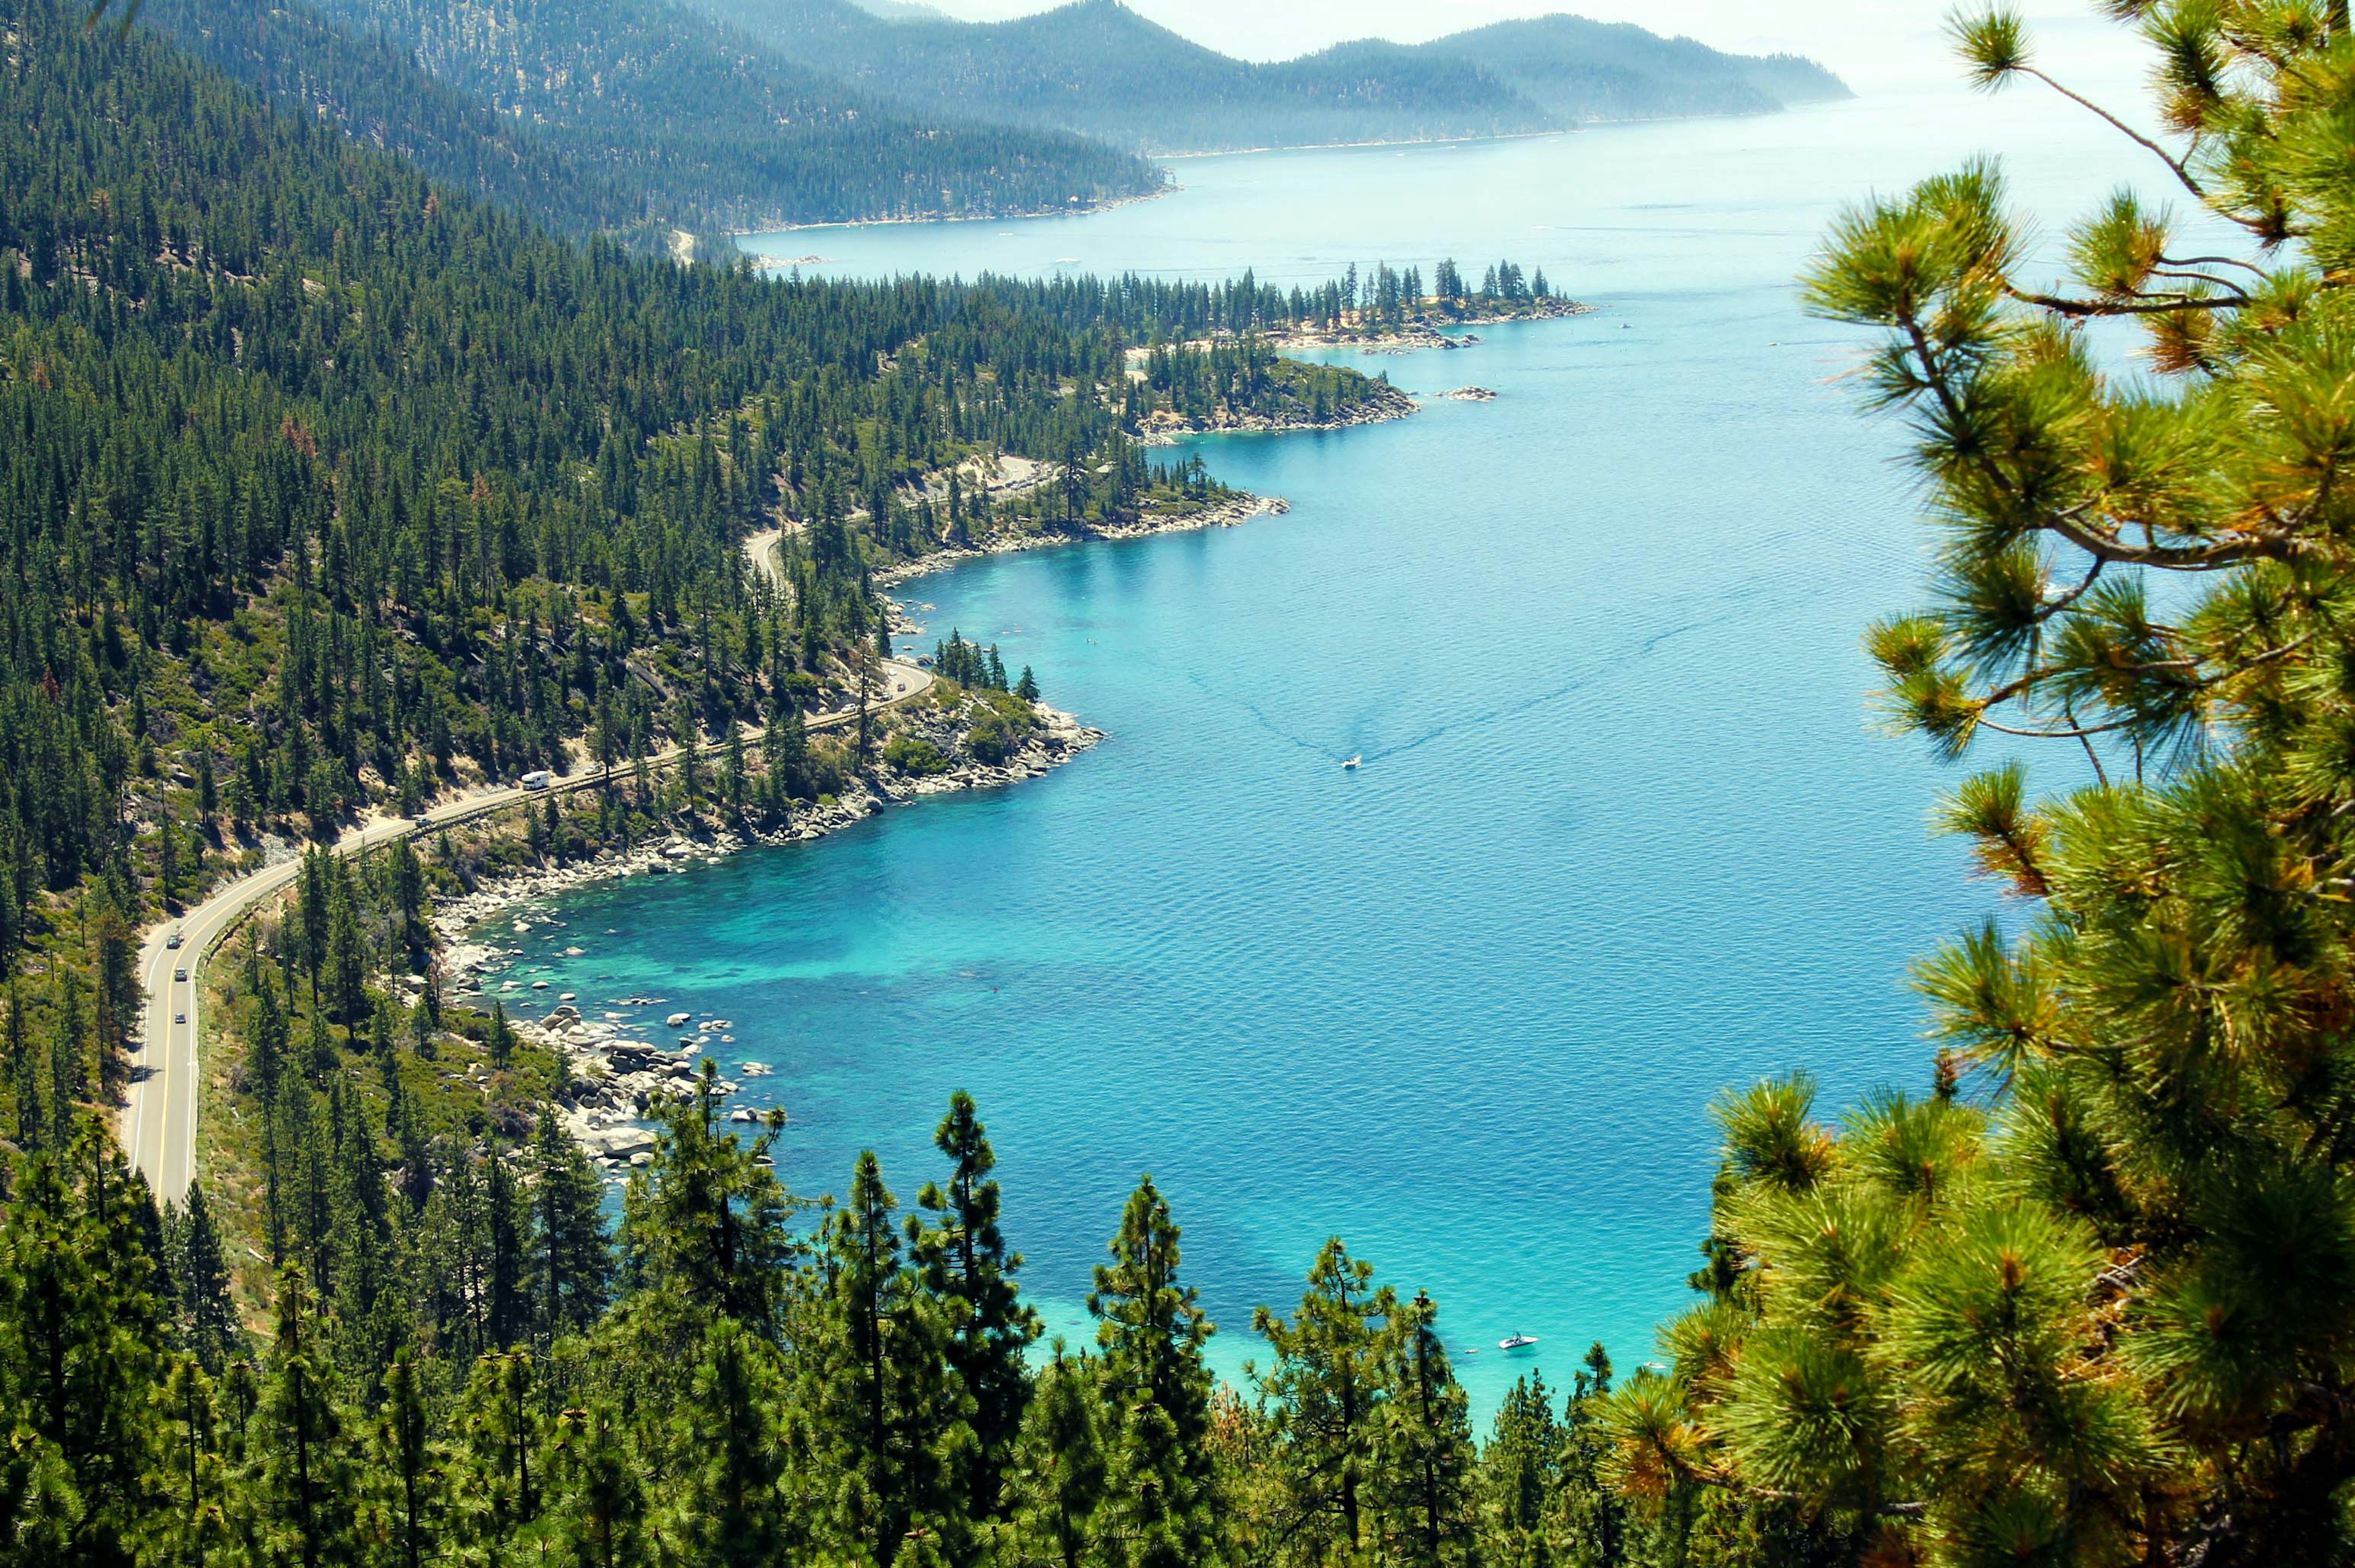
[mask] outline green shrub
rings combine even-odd
[[[919,736],[900,734],[892,737],[882,748],[882,756],[885,761],[904,773],[922,775],[938,774],[948,771],[951,763],[932,742]]]
[[[1016,738],[1011,728],[1000,715],[992,712],[985,714],[972,725],[965,735],[965,744],[973,755],[982,763],[994,766],[1002,764],[1012,752]]]

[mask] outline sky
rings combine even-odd
[[[1688,35],[1718,48],[1747,53],[1791,50],[1824,62],[1862,91],[1952,77],[1940,27],[1951,0],[1127,0],[1135,9],[1185,36],[1227,53],[1259,60],[1288,58],[1347,39],[1376,36],[1412,43],[1501,19],[1569,10],[1602,20],[1635,22],[1657,33]],[[2091,5],[2032,0],[2023,7],[2058,59],[2090,53],[2104,75],[2125,74],[2126,49],[2116,27],[2092,21]],[[1047,8],[1047,0],[930,0],[940,9],[974,20],[999,19]]]

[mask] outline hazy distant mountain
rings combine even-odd
[[[1808,60],[1727,55],[1692,41],[1561,16],[1486,28],[1412,48],[1375,40],[1348,43],[1291,61],[1263,65],[1234,59],[1188,40],[1111,0],[1084,0],[1006,23],[973,24],[948,19],[884,22],[851,0],[691,0],[696,5],[794,59],[872,92],[922,110],[1074,131],[1152,152],[1485,135],[1556,129],[1585,120],[1768,112],[1796,102],[1847,94],[1836,77]]]
[[[1476,65],[1564,122],[1770,112],[1800,103],[1847,98],[1850,91],[1836,76],[1812,60],[1789,54],[1751,57],[1724,54],[1687,37],[1664,37],[1630,24],[1614,24],[1559,14],[1533,19],[1504,22],[1446,37],[1420,48],[1419,53],[1444,55]]]
[[[880,22],[847,0],[696,0],[706,9],[796,59],[911,107],[1078,132],[1154,153],[1341,141],[1494,134],[1549,128],[1545,112],[1477,67],[1381,44],[1353,45],[1304,60],[1264,66],[1238,60],[1192,42],[1111,0],[1088,0],[1004,23]]]
[[[1360,40],[1274,65],[1240,61],[1184,38],[1112,0],[1085,0],[1003,24],[964,24],[908,0],[153,0],[147,18],[233,75],[413,157],[436,176],[527,208],[563,229],[634,232],[656,242],[675,226],[701,230],[847,219],[1060,210],[1158,189],[1165,175],[1135,154],[1489,135],[1551,130],[1590,120],[1765,112],[1848,91],[1811,60],[1726,55],[1692,41],[1562,15],[1485,27],[1416,47]]]
[[[602,209],[643,212],[649,222],[707,229],[877,218],[989,215],[1056,209],[1156,190],[1167,176],[1140,158],[1060,131],[918,111],[882,101],[667,0],[156,0],[150,16],[234,75],[338,116],[382,143],[412,152],[429,170],[496,195],[536,190],[559,197],[542,216],[571,228]],[[525,180],[501,163],[536,160],[561,166]],[[420,65],[439,88],[421,89],[413,80]],[[897,27],[857,12],[867,25],[888,33]]]

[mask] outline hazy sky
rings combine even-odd
[[[1948,72],[1938,31],[1949,0],[1127,0],[1135,9],[1184,35],[1229,53],[1262,59],[1286,58],[1345,39],[1376,36],[1412,43],[1499,19],[1567,10],[1605,20],[1634,22],[1657,32],[1687,34],[1715,47],[1742,52],[1796,51],[1815,57],[1860,86],[1907,81]],[[2092,6],[2043,1],[2025,8],[2044,23],[2056,48],[2094,47],[2115,55],[2115,29],[2094,27],[2086,16]],[[996,19],[1046,8],[1050,0],[932,0],[942,9],[973,19]]]

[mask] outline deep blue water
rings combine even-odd
[[[1980,144],[2021,154],[2028,199],[2120,166],[2105,144],[2060,115],[1938,99],[1454,149],[1292,154],[1187,164],[1183,196],[1082,220],[793,233],[757,245],[863,271],[1090,268],[1323,278],[1349,261],[1518,259],[1601,308],[1580,320],[1490,330],[1470,351],[1365,361],[1422,393],[1476,381],[1499,394],[1373,429],[1204,443],[1221,478],[1292,500],[1291,515],[1220,531],[1009,557],[910,584],[931,638],[954,626],[1036,667],[1050,699],[1111,731],[1104,745],[1043,782],[898,810],[831,839],[573,899],[551,976],[587,999],[646,991],[734,1021],[740,1056],[776,1065],[744,1098],[790,1111],[781,1169],[798,1190],[839,1190],[858,1148],[874,1146],[903,1201],[936,1171],[927,1138],[951,1089],[973,1090],[994,1137],[1028,1287],[1068,1332],[1129,1186],[1148,1169],[1169,1193],[1229,1371],[1251,1353],[1250,1308],[1292,1302],[1317,1243],[1338,1232],[1403,1291],[1431,1290],[1482,1406],[1531,1364],[1561,1380],[1596,1338],[1624,1363],[1651,1355],[1651,1327],[1686,1300],[1715,1158],[1707,1105],[1721,1087],[1804,1066],[1837,1107],[1874,1083],[1927,1087],[1930,1053],[1904,982],[1908,961],[1995,903],[1923,821],[1940,775],[1917,747],[1872,731],[1860,628],[1916,597],[1923,552],[1893,424],[1859,418],[1839,372],[1855,341],[1799,314],[1790,279],[1838,200],[1926,174]],[[1507,1360],[1494,1342],[1513,1330],[1541,1336],[1537,1353]]]

